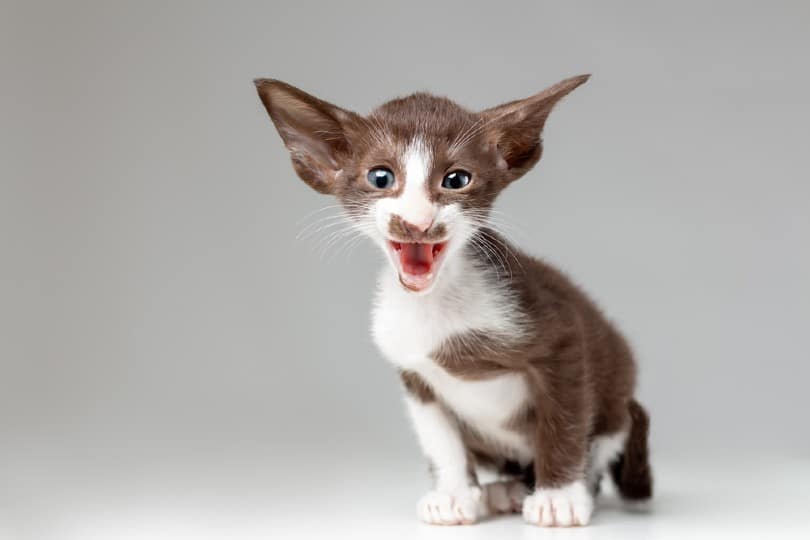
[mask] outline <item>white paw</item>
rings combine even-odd
[[[520,513],[523,502],[528,494],[526,486],[523,482],[515,480],[509,481],[498,481],[487,484],[483,486],[488,507],[492,513]]]
[[[417,510],[419,519],[425,523],[441,525],[473,524],[482,513],[483,497],[481,488],[474,486],[469,486],[449,491],[432,491],[423,496],[419,502]]]
[[[577,481],[563,487],[551,489],[537,488],[534,493],[526,498],[523,505],[523,515],[526,522],[536,525],[550,527],[584,526],[588,524],[593,510],[593,499],[583,481]]]

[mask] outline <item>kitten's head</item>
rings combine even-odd
[[[429,291],[440,277],[442,264],[456,255],[485,223],[496,196],[510,183],[525,174],[539,159],[542,152],[541,133],[549,112],[560,99],[589,78],[585,75],[565,80],[533,96],[479,112],[471,112],[445,98],[420,93],[387,102],[365,117],[321,100],[279,80],[263,79],[255,81],[261,99],[290,152],[295,170],[304,181],[319,192],[336,196],[351,220],[382,248],[406,289],[423,293]]]

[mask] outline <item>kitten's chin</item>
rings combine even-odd
[[[402,286],[409,292],[420,294],[426,294],[434,287],[435,277],[432,273],[426,276],[414,276],[405,274],[400,271],[399,274],[399,279]]]

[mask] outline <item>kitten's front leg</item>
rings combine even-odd
[[[562,339],[553,361],[554,370],[529,370],[529,377],[534,377],[534,387],[542,390],[535,397],[536,422],[534,427],[535,435],[535,490],[523,502],[523,517],[529,524],[550,527],[584,526],[589,523],[594,507],[593,497],[587,487],[585,480],[585,467],[587,458],[589,421],[584,381],[584,363],[580,352],[581,344],[575,339]]]
[[[442,407],[437,401],[421,399],[413,396],[406,396],[406,402],[421,448],[430,461],[435,478],[435,488],[422,497],[417,508],[419,518],[426,523],[445,525],[472,524],[486,511],[481,488],[478,485],[456,422]]]
[[[585,526],[589,523],[594,507],[593,497],[585,481],[584,467],[586,459],[586,434],[569,416],[561,412],[544,416],[537,424],[537,453],[535,459],[535,472],[536,482],[534,491],[523,501],[523,514],[525,521],[532,524],[547,527]]]

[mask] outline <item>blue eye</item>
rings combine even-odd
[[[394,186],[394,174],[389,170],[385,168],[374,168],[369,171],[367,177],[369,184],[378,189],[388,189]]]
[[[444,176],[441,186],[446,189],[457,190],[466,187],[471,181],[471,176],[468,172],[461,170],[455,170]]]

